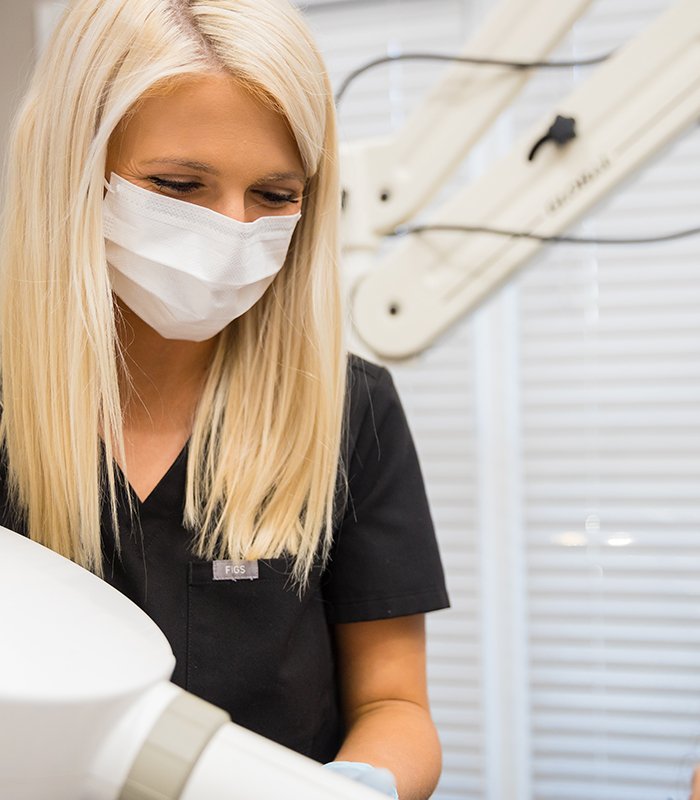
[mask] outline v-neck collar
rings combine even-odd
[[[175,511],[181,515],[184,502],[184,494],[187,458],[189,449],[189,438],[181,450],[153,488],[145,498],[141,499],[116,461],[113,463],[120,478],[120,483],[129,494],[133,507],[138,510],[140,515],[144,513],[154,513],[158,516],[171,514]]]

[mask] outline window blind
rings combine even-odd
[[[700,403],[700,241],[689,239],[666,244],[626,247],[551,248],[518,280],[518,314],[524,541],[526,557],[528,664],[531,728],[532,796],[542,800],[679,800],[687,796],[691,767],[700,757],[700,603]],[[578,228],[588,236],[641,235],[696,226],[700,207],[700,135],[692,129],[606,202]],[[575,28],[568,46],[570,54],[612,50],[669,6],[668,2],[597,3]],[[512,122],[518,128],[532,112],[555,103],[560,87],[550,86],[538,97],[526,95]]]

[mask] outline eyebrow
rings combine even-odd
[[[197,171],[204,172],[215,175],[220,175],[219,171],[213,166],[204,162],[194,161],[186,159],[172,158],[163,158],[161,159],[154,159],[144,162],[144,166],[156,164],[167,164],[180,166]],[[295,171],[277,172],[262,176],[258,182],[262,183],[270,181],[275,181],[293,179],[305,185],[307,178],[303,174]]]

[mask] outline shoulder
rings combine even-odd
[[[346,412],[344,446],[345,463],[350,464],[354,458],[365,464],[368,460],[377,461],[408,446],[413,447],[410,430],[403,407],[390,372],[386,368],[351,353],[348,362],[348,382],[346,396]]]
[[[384,367],[353,354],[349,354],[348,361],[346,400],[346,434],[351,454],[364,431],[370,429],[376,433],[376,428],[386,416],[392,415],[392,411],[403,414],[397,392],[389,371]]]
[[[366,385],[374,386],[390,374],[386,368],[365,359],[353,353],[348,353],[348,382],[351,385],[359,380],[364,381]]]
[[[348,411],[350,422],[357,422],[359,417],[364,417],[367,412],[373,409],[378,405],[382,406],[397,401],[397,394],[393,381],[389,372],[386,368],[351,353],[348,357],[347,392]]]
[[[442,570],[419,461],[405,414],[388,369],[351,355],[348,368],[348,401],[350,406],[347,421],[349,456],[341,471],[343,481],[338,518],[330,560],[325,573],[323,588],[327,618],[334,623],[356,622],[421,613],[448,605]]]

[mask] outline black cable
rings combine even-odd
[[[481,66],[498,66],[521,70],[532,69],[556,69],[597,65],[609,59],[612,53],[585,59],[581,59],[558,61],[513,61],[490,58],[459,56],[430,53],[408,53],[381,57],[368,62],[353,71],[344,79],[335,95],[335,103],[339,104],[350,85],[362,74],[380,65],[404,60],[425,61],[452,62]]]
[[[513,238],[529,239],[544,242],[579,244],[624,245],[644,244],[670,241],[700,235],[700,227],[667,233],[654,236],[635,238],[608,238],[561,236],[546,236],[524,231],[516,231],[480,226],[438,224],[436,225],[418,225],[402,227],[391,233],[387,234],[388,237],[398,237],[432,231],[447,232],[477,233],[488,234]]]

